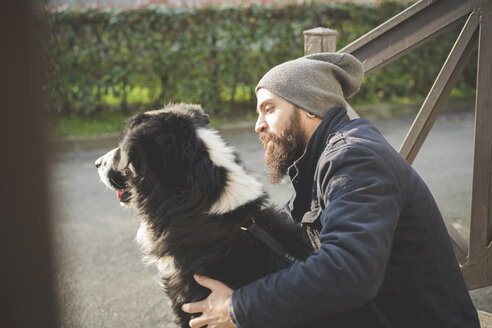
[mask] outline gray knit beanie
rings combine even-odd
[[[345,100],[352,96],[359,91],[363,75],[363,66],[353,55],[340,53],[320,53],[306,56],[283,63],[273,68],[265,74],[256,87],[256,92],[262,87],[293,104],[321,118],[334,106],[346,106]]]

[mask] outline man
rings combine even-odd
[[[279,182],[286,174],[290,175],[295,192],[286,208],[294,221],[301,222],[312,239],[319,242],[319,250],[303,262],[297,262],[288,268],[233,291],[221,283],[206,277],[196,277],[197,282],[213,291],[205,301],[183,305],[184,311],[203,314],[189,322],[192,327],[295,327],[327,317],[332,318],[333,327],[479,327],[476,311],[471,301],[439,210],[429,190],[419,176],[366,119],[349,120],[345,100],[358,91],[363,75],[362,65],[351,54],[323,53],[304,57],[275,66],[260,81],[256,89],[258,118],[256,129],[265,145],[265,160],[273,182]]]

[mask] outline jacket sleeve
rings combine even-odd
[[[319,160],[318,169],[320,176],[317,180],[325,205],[320,217],[322,228],[320,232],[321,248],[304,262],[296,262],[290,267],[260,279],[235,291],[232,298],[235,313],[241,328],[254,327],[290,327],[316,320],[337,313],[355,309],[375,297],[382,284],[403,199],[397,180],[389,166],[379,159],[377,155],[361,147],[347,145],[333,152],[324,152]]]

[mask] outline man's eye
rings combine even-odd
[[[273,112],[274,108],[273,106],[267,106],[269,107],[265,107],[265,109],[266,113],[270,113]]]

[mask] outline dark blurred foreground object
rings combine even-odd
[[[40,55],[36,35],[39,31],[32,16],[33,10],[31,1],[0,1],[0,102],[1,114],[0,142],[2,153],[0,164],[0,180],[2,184],[0,195],[1,212],[0,239],[0,327],[57,327],[53,282],[53,264],[50,240],[50,226],[47,191],[47,168],[46,161],[47,149],[44,136],[44,111],[41,107],[40,90],[41,65],[39,61]]]

